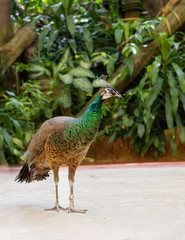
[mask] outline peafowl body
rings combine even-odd
[[[96,97],[93,103],[88,108],[82,117],[78,118],[66,117],[56,117],[46,121],[42,125],[32,140],[25,155],[25,160],[26,162],[15,179],[21,182],[29,182],[42,180],[49,176],[49,171],[53,169],[56,192],[56,203],[54,208],[45,210],[54,210],[58,211],[61,209],[70,212],[86,213],[86,210],[75,210],[74,203],[73,188],[75,172],[78,166],[85,156],[96,134],[100,124],[101,118],[101,107],[104,100],[111,97],[122,97],[116,90],[110,87],[104,87]],[[67,209],[60,207],[58,200],[58,186],[59,178],[58,174],[60,165],[68,165],[69,169],[68,175],[70,188],[70,195],[69,197],[70,203]]]

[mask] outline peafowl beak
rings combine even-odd
[[[116,97],[123,98],[121,94],[113,88],[109,86],[108,87],[104,87],[101,92],[100,95],[102,98],[102,100],[104,100],[112,97]]]

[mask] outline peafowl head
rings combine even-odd
[[[91,111],[92,112],[101,112],[101,107],[104,100],[109,98],[116,97],[122,98],[122,95],[117,91],[113,88],[109,86],[105,86],[107,87],[103,87],[101,91],[98,94],[94,100],[90,105],[87,111],[87,112]]]
[[[93,102],[91,103],[86,112],[88,114],[89,112],[94,113],[101,113],[101,108],[102,104],[104,101],[104,100],[109,98],[116,97],[123,98],[121,94],[113,88],[109,86],[103,86],[101,90],[97,95]]]
[[[102,100],[108,99],[109,98],[116,97],[123,98],[121,94],[113,88],[109,86],[106,86],[105,88],[104,86],[100,93],[100,96]]]

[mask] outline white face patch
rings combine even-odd
[[[101,97],[102,95],[102,100],[103,100],[113,97],[118,97],[122,98],[121,94],[114,89],[115,88],[109,87],[107,87],[103,89],[100,95]]]
[[[108,92],[107,92],[103,94],[102,100],[108,99],[109,98],[113,96]]]

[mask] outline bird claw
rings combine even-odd
[[[77,210],[73,208],[68,208],[67,214],[68,213],[80,213],[85,214],[87,210],[88,209],[82,210]]]
[[[66,208],[61,207],[59,204],[56,204],[53,208],[49,209],[45,209],[45,211],[55,211],[59,212],[61,210],[66,211],[68,213],[80,213],[85,214],[87,210],[88,209],[82,210],[77,210],[72,206],[70,206]]]
[[[61,210],[66,211],[66,208],[64,208],[59,205],[57,206],[56,204],[53,208],[49,209],[45,209],[44,211],[55,211],[59,212]]]

